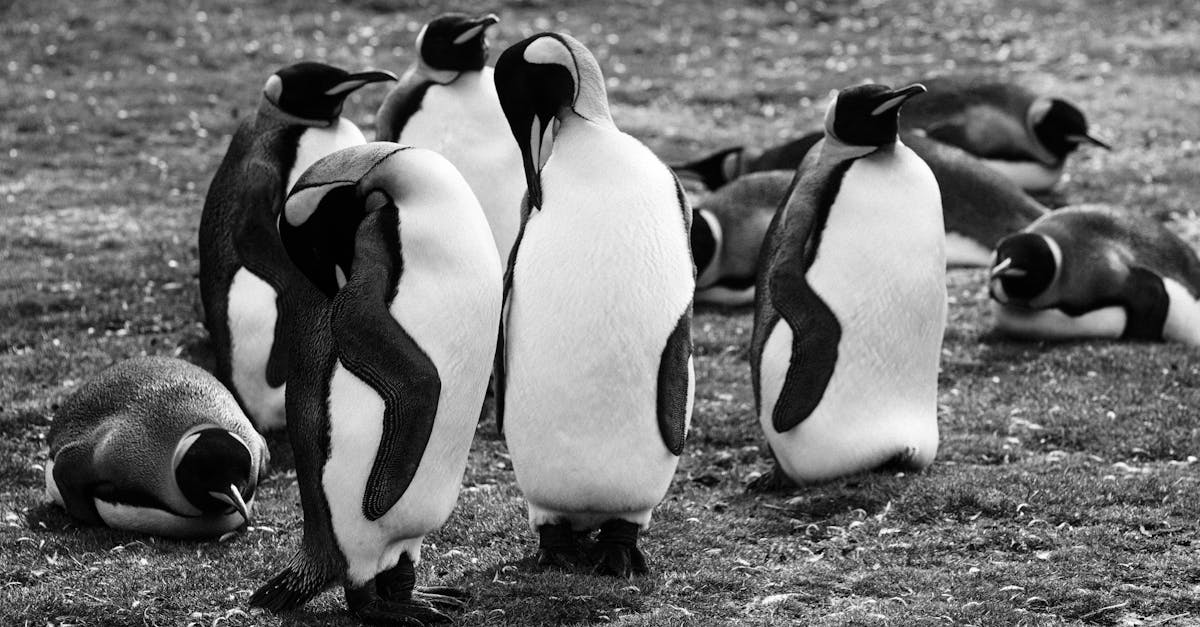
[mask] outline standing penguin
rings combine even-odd
[[[416,37],[417,60],[384,101],[376,117],[378,131],[376,139],[435,150],[448,159],[462,173],[479,200],[488,220],[500,258],[506,261],[520,226],[519,208],[525,185],[520,151],[512,140],[497,96],[492,67],[484,67],[488,56],[487,29],[500,20],[494,13],[472,18],[458,13],[446,13],[428,23]]]
[[[259,430],[277,429],[284,424],[284,385],[287,369],[285,348],[277,341],[288,326],[288,299],[285,291],[290,264],[278,239],[276,222],[288,190],[303,171],[317,159],[338,149],[366,141],[352,121],[339,117],[347,95],[369,83],[396,79],[391,73],[371,71],[354,74],[324,64],[307,62],[285,67],[267,79],[256,115],[242,120],[210,185],[200,222],[199,239],[201,297],[205,312],[205,323],[214,344],[217,378],[229,387]]]
[[[1040,219],[1020,233],[1009,236],[997,245],[989,292],[995,302],[996,326],[1001,333],[1024,339],[1049,340],[1100,338],[1181,342],[1200,346],[1200,260],[1190,246],[1157,221],[1101,205],[1066,207]]]
[[[574,567],[585,557],[574,533],[600,529],[590,556],[599,572],[621,576],[647,571],[645,560],[636,545],[639,531],[648,526],[652,511],[667,491],[679,459],[692,410],[691,307],[695,282],[688,237],[692,212],[672,171],[639,141],[617,129],[610,115],[603,77],[596,59],[579,41],[565,34],[541,33],[513,45],[498,59],[495,76],[500,100],[523,157],[529,192],[522,211],[522,229],[510,258],[505,284],[505,315],[496,367],[497,421],[507,442],[517,480],[528,502],[530,526],[540,534],[540,563]],[[554,123],[553,152],[542,140],[550,125]]]
[[[1091,135],[1085,115],[1074,105],[1062,99],[1041,96],[1016,84],[964,77],[943,77],[927,80],[928,94],[907,107],[901,123],[905,129],[920,129],[930,138],[959,147],[978,157],[1028,191],[1048,191],[1061,177],[1066,158],[1082,144],[1091,144],[1108,150],[1111,146]]]
[[[180,360],[160,357],[140,357],[117,363],[95,376],[69,396],[58,411],[49,433],[50,458],[45,470],[47,494],[77,519],[120,529],[178,538],[217,537],[248,522],[257,483],[265,476],[269,454],[265,444],[227,390],[205,370]]]
[[[289,436],[295,453],[305,528],[302,546],[287,568],[253,594],[249,604],[280,611],[298,607],[333,583],[342,583],[350,611],[367,622],[423,624],[447,619],[435,606],[461,607],[449,589],[414,592],[414,573],[424,536],[444,523],[454,506],[491,371],[500,317],[502,272],[481,208],[464,179],[449,162],[432,151],[376,142],[339,151],[314,164],[294,186],[280,222],[281,239],[290,257],[309,280],[296,287],[297,323],[293,329],[287,400]]]
[[[752,381],[761,424],[776,461],[774,470],[760,479],[758,488],[825,480],[890,464],[918,470],[930,465],[937,451],[937,374],[947,311],[943,228],[938,186],[930,169],[897,138],[897,117],[902,103],[925,89],[919,84],[896,90],[868,84],[842,90],[830,105],[825,119],[825,137],[810,154],[768,231],[759,266],[751,360]]]

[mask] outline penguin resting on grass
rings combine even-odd
[[[570,568],[588,565],[596,572],[623,577],[648,571],[646,561],[636,542],[671,483],[690,421],[694,389],[691,330],[694,271],[688,236],[692,214],[682,190],[669,168],[641,143],[617,129],[610,115],[603,77],[596,59],[580,42],[565,34],[541,33],[513,45],[499,57],[495,74],[500,101],[523,156],[528,192],[522,211],[522,227],[505,276],[505,312],[495,370],[497,421],[510,452],[516,478],[528,504],[530,527],[539,533],[539,564]],[[592,546],[579,538],[597,528],[599,532]],[[551,145],[542,142],[552,124],[555,129]]]
[[[68,397],[57,413],[49,434],[50,458],[45,467],[46,493],[72,516],[89,524],[104,524],[114,528],[176,538],[214,538],[248,523],[257,484],[266,475],[269,453],[263,438],[256,432],[228,391],[209,372],[176,358],[142,357],[119,362],[97,374]]]
[[[1020,233],[1005,238],[997,247],[989,285],[998,332],[1012,337],[1031,340],[1112,339],[1179,342],[1200,346],[1200,261],[1194,249],[1159,222],[1110,207],[1093,205],[1063,208],[1036,221]]]
[[[279,242],[276,224],[287,191],[306,168],[321,157],[343,147],[365,143],[363,135],[353,123],[339,116],[346,96],[369,83],[396,79],[392,73],[371,71],[354,74],[324,64],[307,62],[284,67],[267,79],[256,114],[241,121],[208,190],[199,228],[199,278],[206,325],[214,346],[216,377],[230,389],[260,432],[280,428],[284,423],[284,385],[287,371],[286,342],[280,342],[289,325],[289,298],[286,291],[291,266]]]
[[[920,130],[932,139],[958,147],[974,155],[1027,191],[1038,192],[1048,191],[1060,180],[1067,157],[1085,143],[1111,151],[1111,146],[1091,135],[1085,115],[1074,105],[1062,99],[1042,96],[1015,84],[968,77],[941,77],[924,81],[929,92],[906,109],[900,123],[904,129]]]
[[[919,84],[895,90],[879,85],[862,85],[840,91],[826,114],[825,137],[813,148],[768,231],[759,266],[751,357],[752,382],[761,426],[775,458],[775,467],[751,487],[770,490],[798,483],[822,481],[883,466],[919,470],[932,463],[938,446],[937,375],[947,311],[943,228],[939,189],[931,170],[897,138],[897,117],[902,103],[925,90]]]
[[[289,256],[308,280],[297,288],[297,324],[293,327],[287,401],[289,437],[294,450],[305,525],[302,546],[288,566],[251,596],[250,604],[277,612],[297,608],[332,584],[342,584],[351,613],[369,623],[419,625],[449,620],[441,610],[462,607],[461,592],[450,588],[415,590],[415,571],[423,537],[443,524],[454,507],[492,367],[501,308],[501,266],[482,210],[464,179],[449,162],[432,151],[376,142],[342,150],[315,163],[294,186],[280,222],[281,238]]]

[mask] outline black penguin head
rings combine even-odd
[[[922,84],[915,84],[899,89],[892,89],[886,86],[874,84],[866,84],[840,90],[827,112],[825,122],[825,134],[847,145],[865,147],[882,147],[893,143],[897,140],[899,108],[908,99],[927,90]]]
[[[488,55],[487,28],[499,22],[499,18],[494,14],[473,17],[460,13],[446,13],[429,22],[417,36],[416,45],[419,57],[424,65],[434,70],[458,72],[479,71],[484,67]]]
[[[572,117],[582,118],[595,124],[615,128],[609,110],[604,80],[597,61],[587,48],[573,37],[559,33],[540,33],[515,44],[501,54],[495,67],[495,80],[498,96],[511,130],[522,151],[528,186],[528,201],[531,207],[541,208],[540,168],[549,154],[549,142],[545,142],[546,131],[554,119],[566,123]]]
[[[317,120],[332,123],[340,116],[345,99],[352,92],[369,83],[397,80],[395,75],[385,71],[368,71],[352,74],[339,68],[316,62],[303,62],[285,67],[269,77],[264,87],[264,96],[273,104],[289,115],[308,120]]]
[[[695,266],[698,285],[701,279],[706,279],[710,271],[714,271],[718,259],[719,234],[714,232],[713,226],[709,221],[710,213],[702,209],[694,208],[690,236],[690,242]]]
[[[1061,99],[1039,98],[1030,108],[1030,128],[1040,143],[1054,156],[1060,161],[1084,143],[1089,143],[1111,151],[1111,146],[1089,134],[1086,118],[1082,111],[1070,103]]]
[[[1048,290],[1057,278],[1061,257],[1056,242],[1040,233],[1022,232],[1004,238],[997,246],[991,271],[990,290],[992,298],[1002,303],[1025,306]]]
[[[191,436],[193,440],[175,466],[175,478],[184,497],[204,514],[215,515],[227,512],[232,508],[239,512],[248,523],[250,519],[246,501],[252,497],[256,486],[257,470],[252,468],[252,458],[246,444],[228,431],[215,427],[202,430]]]

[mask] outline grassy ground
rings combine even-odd
[[[1053,347],[1005,342],[992,336],[980,271],[951,273],[951,312],[940,383],[941,452],[936,466],[920,476],[864,476],[784,494],[746,495],[743,482],[767,467],[753,412],[746,357],[750,312],[701,310],[695,321],[699,385],[692,437],[670,492],[644,541],[655,574],[628,582],[537,573],[527,559],[534,547],[504,448],[489,420],[481,425],[458,508],[447,526],[427,539],[422,580],[470,587],[476,596],[464,624],[1031,624],[1200,625],[1200,420],[1200,360],[1187,348],[1157,345],[1072,344]],[[238,116],[253,110],[262,81],[272,70],[301,56],[353,67],[405,68],[416,27],[440,8],[395,0],[137,3],[132,0],[10,0],[0,8],[0,478],[0,624],[207,625],[352,624],[333,592],[285,619],[247,610],[246,597],[297,548],[301,527],[295,478],[284,443],[274,443],[278,464],[262,491],[255,528],[223,544],[182,543],[76,526],[41,493],[45,435],[55,407],[82,379],[116,359],[141,354],[202,355],[204,333],[198,322],[195,237],[204,193]],[[503,7],[495,50],[542,28],[564,29],[589,44],[606,70],[616,122],[672,159],[739,142],[757,146],[815,124],[830,89],[870,79],[899,84],[937,71],[987,72],[1061,94],[1081,104],[1114,152],[1085,151],[1073,160],[1055,202],[1110,202],[1168,221],[1195,243],[1200,237],[1193,211],[1200,149],[1200,10],[1172,0],[1100,1],[767,3],[750,9],[712,2],[597,3],[528,0]],[[345,111],[366,128],[384,89],[355,93]]]

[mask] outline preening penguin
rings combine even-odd
[[[68,397],[56,415],[49,434],[50,455],[45,474],[47,494],[73,516],[88,523],[170,537],[189,538],[217,537],[248,522],[258,481],[265,476],[269,454],[263,439],[254,429],[228,391],[209,372],[181,360],[158,357],[140,357],[120,362],[100,372]]]
[[[341,583],[350,610],[364,621],[418,625],[447,619],[435,606],[462,607],[449,589],[414,591],[414,573],[424,535],[442,525],[454,507],[494,358],[501,303],[501,266],[480,206],[463,178],[448,161],[432,151],[376,142],[342,150],[315,163],[294,186],[279,224],[283,246],[307,280],[295,290],[298,313],[293,329],[287,400],[288,430],[295,455],[305,523],[303,545],[287,568],[253,594],[250,603],[276,612],[298,607],[332,584]]]
[[[937,447],[937,373],[946,315],[944,240],[938,185],[928,167],[897,138],[897,112],[906,100],[924,90],[919,84],[896,90],[878,85],[864,85],[840,91],[826,113],[825,136],[810,154],[769,228],[759,265],[751,369],[760,422],[777,462],[774,470],[759,481],[760,488],[824,480],[889,464],[919,470],[932,463]]]
[[[288,189],[309,165],[330,152],[366,141],[355,125],[340,115],[345,98],[356,89],[373,82],[396,79],[391,73],[370,71],[354,74],[324,64],[305,62],[283,68],[267,79],[256,114],[242,120],[210,185],[201,218],[199,234],[200,285],[206,325],[214,345],[217,378],[232,391],[258,430],[279,429],[284,423],[284,385],[287,371],[285,347],[277,341],[288,326],[289,306],[285,288],[292,269],[279,241],[276,222]]]
[[[1065,159],[1081,145],[1088,144],[1110,149],[1109,145],[1090,134],[1086,117],[1076,106],[1062,99],[1040,96],[1018,85],[964,77],[942,77],[924,81],[929,93],[906,108],[900,122],[905,129],[920,129],[930,138],[959,147],[978,157],[1028,191],[1047,191],[1061,178]]]
[[[521,152],[513,141],[498,100],[492,68],[483,66],[488,56],[487,30],[501,19],[492,14],[473,17],[460,13],[447,13],[426,24],[417,37],[417,60],[384,101],[375,117],[378,130],[374,138],[436,151],[451,162],[469,183],[486,215],[502,261],[506,261],[521,224],[521,198],[525,191],[525,179],[521,164]]]
[[[1200,260],[1190,246],[1157,221],[1108,207],[1092,205],[1062,208],[1038,220],[1022,232],[1005,238],[996,249],[990,284],[998,331],[1014,337],[1041,340],[1101,338],[1182,342],[1200,346]]]
[[[528,188],[520,233],[505,278],[505,313],[496,367],[497,419],[508,445],[518,483],[528,502],[530,524],[540,535],[539,562],[563,566],[576,566],[586,557],[575,533],[601,529],[589,554],[599,572],[624,576],[647,569],[635,542],[668,489],[681,452],[692,409],[691,306],[695,282],[688,237],[692,212],[672,171],[641,143],[617,129],[610,114],[602,74],[594,57],[578,40],[559,33],[541,33],[515,44],[499,57],[495,75],[499,98],[522,153]],[[556,129],[551,144],[543,140],[551,123]]]

